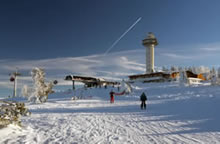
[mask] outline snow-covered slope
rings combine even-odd
[[[49,102],[42,104],[26,104],[33,114],[29,117],[22,117],[23,128],[18,128],[12,125],[7,128],[0,129],[0,143],[41,143],[77,143],[81,144],[89,143],[93,144],[97,143],[101,144],[112,143],[118,144],[127,143],[139,144],[154,143],[220,143],[220,125],[218,124],[220,120],[219,112],[220,102],[220,91],[219,86],[204,86],[184,87],[174,83],[158,83],[140,84],[133,85],[133,91],[130,95],[116,96],[113,104],[109,103],[109,91],[112,89],[117,93],[117,88],[110,88],[106,89],[102,88],[92,89],[82,92],[76,93],[77,96],[81,95],[83,99],[71,100],[71,97],[74,95],[71,91],[59,92],[49,96]],[[146,92],[148,99],[147,106],[147,110],[141,110],[140,105],[139,96],[143,91]]]

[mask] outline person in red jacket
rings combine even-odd
[[[114,92],[111,90],[110,94],[109,92],[110,96],[110,103],[114,103]]]
[[[112,89],[110,93],[109,92],[110,96],[110,103],[114,103],[114,95],[121,95],[125,94],[125,89],[123,92],[119,93],[112,92],[114,91]]]

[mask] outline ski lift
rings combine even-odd
[[[58,84],[58,82],[59,81],[55,80],[53,82],[54,85]]]
[[[14,82],[15,80],[14,76],[13,78],[12,76],[10,79],[10,82]]]

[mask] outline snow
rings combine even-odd
[[[83,93],[82,99],[74,100],[70,100],[74,94],[71,90],[60,91],[50,95],[48,102],[41,104],[37,104],[25,103],[32,113],[31,117],[22,117],[22,129],[17,126],[11,125],[6,128],[0,129],[0,143],[28,143],[32,144],[61,143],[69,143],[76,144],[80,143],[97,144],[109,143],[114,144],[124,144],[169,143],[220,143],[220,128],[219,124],[220,118],[218,110],[220,106],[220,91],[219,86],[204,85],[192,86],[181,86],[177,83],[137,83],[132,84],[133,90],[131,94],[122,96],[116,96],[113,105],[109,101],[109,93],[112,89],[117,93],[117,88],[108,87],[108,89],[103,88],[89,89]],[[147,110],[141,110],[140,105],[139,96],[144,91],[148,97],[147,106]]]

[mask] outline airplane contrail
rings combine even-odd
[[[125,32],[112,44],[104,54],[104,55],[108,54],[108,52],[121,40],[133,27],[143,18],[141,17],[137,19]]]

